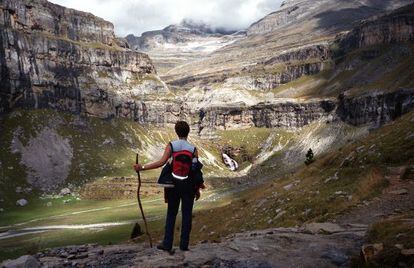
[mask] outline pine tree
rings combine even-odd
[[[305,164],[308,165],[309,165],[314,162],[314,154],[312,150],[313,149],[309,149],[306,155],[306,157]]]

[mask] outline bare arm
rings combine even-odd
[[[168,144],[165,149],[162,157],[157,161],[147,164],[144,165],[140,164],[135,164],[133,167],[136,171],[147,170],[155,169],[160,167],[164,165],[167,162],[171,155],[171,148],[169,144]]]

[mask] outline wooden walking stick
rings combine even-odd
[[[138,182],[137,195],[138,203],[142,217],[144,222],[145,228],[145,232],[148,237],[150,246],[152,249],[152,239],[150,234],[148,230],[148,227],[146,219],[144,213],[141,201],[140,195],[141,181],[140,173],[141,172],[137,171],[138,178]],[[136,223],[134,227],[133,234],[132,232],[131,238],[134,238],[140,235],[141,233],[141,229],[138,223]],[[136,164],[138,164],[138,154],[136,154]]]

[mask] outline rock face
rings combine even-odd
[[[0,113],[6,112],[18,107],[31,108],[51,108],[74,113],[82,113],[105,118],[123,114],[116,112],[126,105],[130,108],[130,103],[143,93],[166,92],[167,88],[159,79],[151,62],[147,55],[129,50],[123,42],[115,37],[112,24],[90,14],[62,7],[43,0],[30,1],[26,0],[11,1],[4,0],[0,7],[0,60],[1,64]]]
[[[40,264],[37,259],[32,256],[28,255],[24,255],[17,259],[16,260],[6,261],[1,264],[1,267],[8,268],[36,268],[41,267]]]
[[[401,90],[396,92],[386,93],[379,93],[367,94],[357,97],[351,97],[341,94],[337,112],[342,120],[353,125],[360,125],[369,123],[373,123],[379,126],[385,123],[393,120],[414,108],[414,89],[409,90]]]
[[[340,7],[343,12],[345,3],[332,0],[304,1],[286,1],[280,11],[271,14],[249,28],[247,37],[236,37],[224,31],[216,31],[205,25],[187,21],[167,27],[160,31],[146,33],[138,39],[128,36],[127,41],[115,37],[112,24],[92,15],[55,5],[43,0],[30,1],[26,0],[5,0],[0,7],[0,59],[1,65],[0,114],[16,108],[48,108],[104,118],[121,117],[144,123],[161,125],[174,123],[179,119],[186,119],[201,131],[205,129],[251,127],[281,127],[294,128],[301,127],[323,117],[333,116],[337,105],[339,118],[353,124],[383,123],[407,111],[412,107],[410,99],[401,99],[401,95],[410,98],[405,92],[394,100],[382,101],[378,95],[372,94],[359,98],[343,97],[336,101],[330,96],[320,100],[319,96],[311,96],[308,101],[290,100],[285,95],[271,92],[281,86],[303,77],[316,75],[324,71],[335,70],[334,55],[329,41],[320,41],[322,34],[317,27],[311,29],[312,35],[304,44],[299,46],[296,39],[280,36],[281,32],[291,33],[292,27],[299,24],[308,16],[315,20],[330,15],[323,11]],[[412,40],[412,5],[396,13],[363,23],[338,42],[340,49],[346,50],[374,44],[383,44],[384,40],[399,42]],[[129,45],[136,49],[149,49],[157,62],[171,67],[188,61],[188,55],[204,55],[205,59],[195,66],[186,64],[176,68],[166,77],[170,86],[189,90],[187,94],[171,95],[167,86],[157,75],[155,69],[147,55],[128,49]],[[374,1],[369,1],[364,9],[354,3],[350,4],[352,8],[360,11],[352,20],[379,12],[371,9]],[[173,56],[186,55],[183,59],[173,63],[165,56],[171,52],[162,48],[166,43],[175,45]],[[263,39],[267,45],[257,47],[258,54],[250,57],[250,49]],[[402,1],[392,5],[389,0],[386,4],[378,6],[383,10],[406,3]],[[191,42],[198,43],[201,39],[204,45],[193,47]],[[347,21],[339,21],[338,25],[350,25]],[[278,35],[265,35],[269,30]],[[301,27],[298,32],[309,30]],[[330,19],[327,28],[335,19]],[[377,115],[380,106],[383,112]],[[377,108],[366,108],[367,104]]]
[[[277,11],[270,14],[258,21],[252,24],[247,30],[248,35],[258,34],[262,34],[270,32],[278,29],[288,24],[297,20],[301,16],[306,13],[310,9],[312,9],[321,4],[321,2],[328,2],[326,1],[301,1],[297,0],[295,1],[284,1],[281,6],[280,10]]]
[[[375,17],[365,21],[356,27],[343,38],[339,42],[342,49],[346,51],[358,48],[376,45],[384,45],[412,41],[414,40],[414,4],[400,8],[399,10],[398,10],[379,17]]]
[[[247,35],[263,34],[277,30],[291,23],[300,21],[304,22],[308,19],[316,14],[320,20],[319,25],[321,27],[344,29],[346,24],[350,25],[354,22],[366,18],[375,14],[380,10],[391,10],[408,4],[413,2],[408,0],[398,1],[386,0],[378,1],[373,1],[369,0],[349,2],[344,5],[343,2],[335,0],[316,0],[312,1],[300,0],[291,0],[282,2],[281,9],[270,14],[258,21],[252,24],[247,30]]]
[[[329,100],[321,100],[323,101],[307,102],[300,103],[292,101],[285,101],[278,103],[263,103],[248,107],[226,106],[227,107],[212,107],[203,111],[203,115],[200,119],[202,128],[206,127],[211,128],[218,128],[222,129],[233,128],[260,127],[275,128],[275,127],[294,128],[299,128],[330,114],[336,107],[335,101]]]

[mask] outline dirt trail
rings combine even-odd
[[[352,209],[347,213],[338,217],[336,222],[340,224],[351,223],[371,224],[392,216],[414,211],[414,180],[401,180],[401,174],[398,174],[398,171],[389,170],[386,176],[389,182],[389,187],[383,191],[382,195],[362,204]]]

